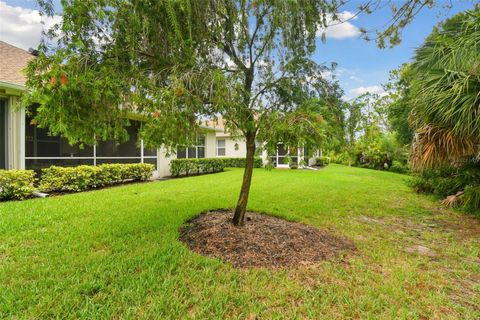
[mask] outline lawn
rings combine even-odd
[[[405,175],[332,165],[318,171],[255,169],[249,209],[269,213],[292,220],[304,222],[353,240],[358,250],[353,254],[313,266],[288,270],[236,269],[225,263],[193,253],[178,240],[180,226],[188,219],[205,210],[234,206],[240,186],[242,173],[241,169],[232,169],[218,174],[131,185],[57,197],[0,204],[0,318],[202,318],[282,318],[343,319],[347,318],[398,319],[480,319],[480,223],[466,215],[443,209],[432,199],[412,193],[404,183]]]

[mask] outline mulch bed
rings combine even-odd
[[[334,236],[317,228],[300,223],[293,222],[267,215],[247,211],[245,227],[235,227],[231,222],[233,212],[224,210],[217,210],[203,213],[187,222],[182,228],[180,239],[192,250],[203,255],[217,258],[230,263],[235,267],[241,268],[250,267],[280,268],[302,266],[311,264],[336,257],[341,252],[355,251],[355,247],[352,241],[342,237]]]

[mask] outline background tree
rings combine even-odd
[[[386,106],[386,112],[388,119],[389,126],[392,131],[396,132],[399,143],[406,145],[410,145],[413,138],[414,130],[410,120],[410,113],[412,109],[412,104],[410,90],[410,84],[412,76],[411,68],[409,64],[404,64],[397,69],[391,71],[389,82],[383,87],[388,94],[384,98],[384,102]]]
[[[96,144],[98,140],[113,138],[120,141],[128,138],[124,127],[129,126],[128,117],[133,113],[144,117],[141,136],[149,146],[163,145],[171,151],[175,145],[193,145],[199,130],[199,119],[222,116],[229,131],[245,137],[247,156],[242,186],[233,221],[235,225],[243,225],[252,176],[253,160],[257,140],[265,142],[268,149],[272,150],[280,140],[288,146],[318,146],[323,134],[322,117],[314,111],[312,99],[328,95],[333,91],[331,83],[321,76],[329,67],[317,64],[310,58],[315,49],[317,34],[323,34],[329,21],[336,21],[343,1],[327,0],[316,1],[300,0],[295,1],[255,0],[166,1],[73,0],[63,2],[63,23],[48,32],[51,37],[60,37],[55,47],[40,46],[40,56],[29,65],[27,84],[31,92],[25,103],[36,102],[40,104],[37,115],[39,125],[50,129],[51,133],[62,135],[72,143]],[[399,43],[399,33],[423,7],[432,5],[434,1],[412,0],[400,4],[390,1],[393,18],[386,28],[378,31],[376,39],[381,47]],[[359,12],[369,13],[385,2],[376,0],[359,5]],[[41,0],[40,4],[45,14],[54,14],[52,1]]]
[[[347,105],[342,99],[343,91],[336,80],[332,79],[331,90],[330,94],[326,95],[321,95],[316,98],[312,99],[312,109],[321,116],[324,122],[324,134],[327,138],[323,140],[321,146],[322,152],[340,152],[347,144],[345,132],[346,128],[346,117],[345,117]]]

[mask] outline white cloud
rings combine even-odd
[[[349,79],[359,83],[363,83],[365,81],[359,77],[354,75],[351,75],[350,74]]]
[[[56,23],[61,22],[61,17],[59,16],[52,17],[40,16],[39,11],[18,6],[9,6],[5,1],[0,1],[0,40],[4,41],[8,43],[26,50],[37,47],[40,42],[42,30],[47,30]]]
[[[357,16],[353,13],[349,11],[343,11],[337,15],[337,19],[333,19],[333,17],[327,18],[327,27],[321,29],[317,31],[317,36],[321,36],[323,32],[327,38],[339,39],[343,39],[357,37],[361,34],[360,33],[359,28],[350,22],[357,19]]]
[[[348,93],[349,93],[347,97],[350,98],[354,98],[368,92],[372,94],[377,94],[381,96],[385,95],[386,93],[381,85],[373,85],[371,86],[362,86],[355,88],[349,90]]]

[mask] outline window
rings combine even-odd
[[[226,143],[225,139],[219,139],[218,138],[216,147],[217,153],[216,151],[217,156],[225,156],[226,154]]]
[[[205,138],[204,136],[200,136],[197,140],[197,145],[186,148],[184,147],[177,147],[177,157],[178,159],[185,158],[205,158]]]

